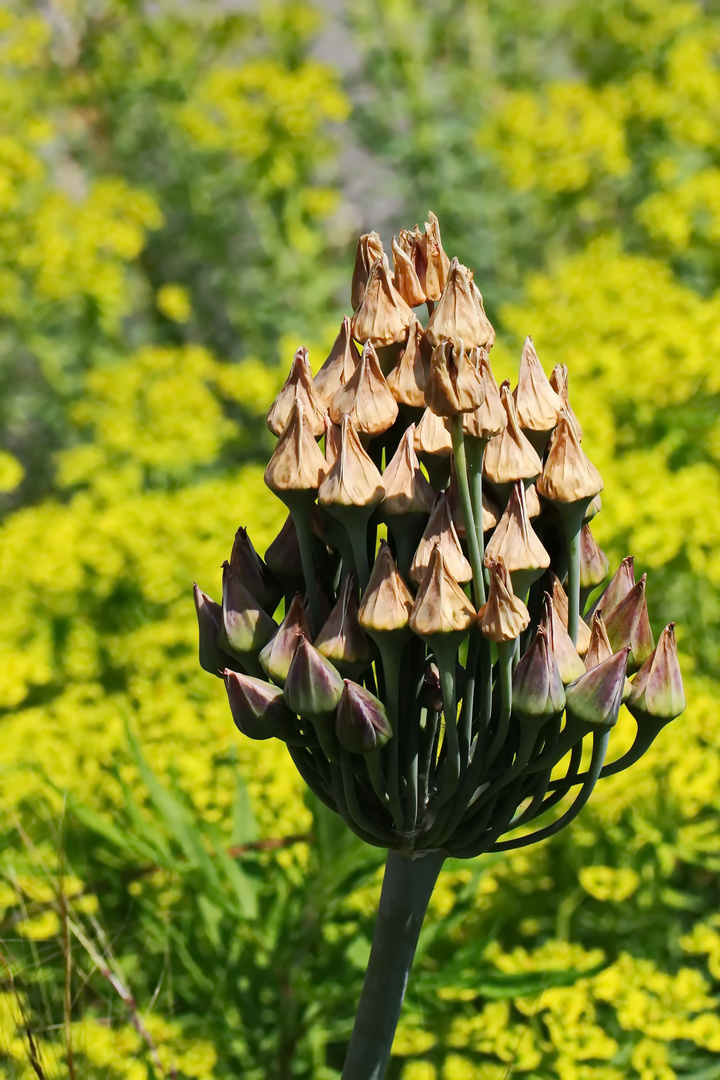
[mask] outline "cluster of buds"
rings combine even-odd
[[[527,845],[559,831],[579,813],[599,779],[630,766],[685,705],[672,623],[654,641],[647,610],[645,574],[636,582],[632,557],[626,558],[608,584],[609,566],[588,525],[600,508],[601,477],[582,449],[582,430],[568,399],[568,368],[558,364],[548,379],[529,336],[523,347],[516,387],[495,381],[489,358],[495,335],[470,269],[444,253],[437,219],[431,214],[424,230],[403,231],[392,242],[392,269],[376,232],[360,237],[351,289],[353,316],[345,318],[329,355],[313,378],[306,348],[297,349],[286,381],[268,413],[268,427],[279,439],[265,472],[266,485],[287,505],[288,519],[262,559],[241,527],[224,568],[221,605],[195,587],[202,667],[224,679],[235,724],[250,739],[282,738],[305,783],[366,842],[407,853],[437,851],[460,858]],[[606,764],[609,739],[623,702],[637,723],[634,744],[621,758]],[[566,811],[538,829],[517,832],[573,793]],[[425,304],[428,316],[424,326],[415,310]]]

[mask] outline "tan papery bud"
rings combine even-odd
[[[386,346],[406,340],[408,327],[412,320],[413,314],[412,310],[395,288],[392,282],[387,257],[384,256],[373,264],[362,301],[354,314],[351,325],[352,336],[361,343],[371,341],[377,347]]]
[[[350,319],[345,316],[338,334],[327,358],[313,380],[313,384],[317,395],[327,408],[337,389],[347,383],[354,373],[360,360],[360,355],[352,337]]]
[[[554,368],[550,375],[549,382],[551,388],[555,391],[567,413],[568,419],[574,430],[579,443],[582,439],[582,429],[572,408],[569,401],[568,390],[568,369],[566,365],[562,364],[558,364]]]
[[[358,622],[358,614],[357,577],[353,572],[346,577],[336,603],[314,643],[315,647],[341,671],[348,670],[363,670],[372,661],[373,651],[371,641]]]
[[[428,638],[438,634],[463,633],[468,631],[476,616],[475,610],[458,583],[446,568],[440,544],[435,544],[426,573],[417,595],[410,617],[410,627],[419,637]]]
[[[466,434],[489,441],[501,432],[507,424],[507,415],[500,396],[500,392],[489,362],[487,351],[483,348],[473,348],[467,356],[479,372],[485,395],[484,400],[480,407],[472,412],[463,414],[463,429]]]
[[[289,421],[266,468],[264,476],[266,486],[277,493],[284,492],[310,491],[318,488],[326,469],[326,462],[314,438],[301,401],[296,398]]]
[[[323,435],[326,410],[314,387],[306,348],[302,347],[296,351],[288,377],[268,413],[267,426],[275,435],[280,436],[287,426],[296,399],[302,402],[306,418],[314,437]]]
[[[425,389],[427,377],[426,363],[422,354],[423,328],[415,316],[409,328],[408,340],[397,362],[387,376],[387,383],[393,396],[398,403],[417,408],[425,408]]]
[[[558,503],[569,504],[588,501],[600,492],[604,486],[602,478],[583,451],[566,411],[563,409],[556,427],[552,434],[542,475],[536,483],[540,496]]]
[[[371,634],[391,632],[407,627],[413,604],[413,597],[398,571],[388,542],[382,539],[368,584],[364,592],[358,614],[360,625]]]
[[[425,303],[426,297],[413,262],[413,261],[393,236],[392,243],[393,265],[394,273],[393,282],[396,289],[408,306],[412,308]]]
[[[518,571],[537,571],[546,569],[550,564],[550,557],[528,521],[525,500],[525,492],[521,481],[517,481],[513,488],[507,507],[486,548],[485,563],[489,566],[489,560],[501,557],[510,573]]]
[[[547,433],[554,428],[559,418],[562,402],[551,386],[540,363],[531,338],[527,336],[523,347],[519,372],[518,383],[513,394],[516,405],[518,420],[521,427],[534,433]]]
[[[494,337],[494,331],[485,314],[479,299],[480,295],[474,285],[471,271],[455,258],[451,263],[446,285],[443,293],[430,318],[426,332],[426,337],[430,345],[434,348],[444,341],[450,341],[457,344],[462,340],[467,348],[482,346],[487,347]]]
[[[384,493],[381,508],[385,515],[393,516],[409,514],[429,514],[432,510],[435,494],[421,469],[413,444],[415,427],[413,423],[406,429],[396,452],[382,475]]]
[[[328,415],[325,424],[325,445],[324,454],[328,469],[333,465],[340,451],[342,426],[334,424]]]
[[[415,554],[410,570],[410,579],[419,584],[424,580],[435,547],[439,546],[443,555],[444,564],[455,580],[464,584],[472,579],[472,569],[462,550],[454,524],[448,497],[445,493],[440,493],[437,497],[426,527]]]
[[[449,420],[434,413],[430,408],[426,408],[414,433],[414,445],[416,452],[445,457],[449,457],[452,453],[452,441]]]
[[[552,591],[552,597],[555,614],[561,621],[563,626],[567,631],[569,616],[569,603],[567,595],[559,579],[556,574],[551,573]],[[589,646],[591,635],[591,629],[580,616],[578,620],[577,644],[576,651],[581,656],[585,655]]]
[[[501,389],[501,401],[504,407],[507,421],[505,428],[486,445],[483,462],[483,475],[493,483],[502,486],[513,483],[519,479],[531,480],[540,475],[542,471],[542,461],[533,447],[521,430],[518,421],[515,405],[508,386],[504,383]]]
[[[425,398],[429,408],[439,416],[448,417],[478,409],[484,400],[484,388],[478,369],[469,361],[461,340],[457,345],[448,341],[444,341],[433,350],[430,363],[430,370],[425,389]]]
[[[347,414],[357,432],[371,436],[380,434],[392,426],[398,414],[398,406],[381,371],[375,349],[369,342],[364,347],[360,361],[350,380],[336,391],[331,400],[328,413],[335,424],[339,424]]]
[[[318,493],[318,502],[324,506],[345,506],[366,507],[376,505],[383,496],[383,487],[382,478],[376,466],[364,449],[349,418],[346,414],[342,420],[340,447],[335,461],[320,485]]]
[[[488,600],[478,613],[478,624],[482,633],[491,640],[497,642],[508,642],[516,639],[529,624],[531,616],[522,600],[514,595],[511,580],[502,558],[489,561],[490,580]]]
[[[422,257],[416,260],[416,269],[418,273],[421,286],[428,300],[437,302],[441,297],[447,281],[450,267],[450,261],[443,248],[440,233],[438,218],[430,211],[428,215],[429,221],[425,223],[425,233],[421,234],[417,226],[414,235]]]
[[[367,283],[372,267],[384,255],[383,246],[378,234],[374,231],[359,236],[351,287],[351,303],[353,310],[356,310],[362,301]]]

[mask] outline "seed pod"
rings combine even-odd
[[[229,564],[226,560],[223,564],[223,594],[221,644],[228,647],[234,653],[256,655],[273,636],[277,629],[276,621],[270,617],[233,573]]]
[[[358,676],[367,669],[373,658],[372,643],[360,625],[358,619],[357,576],[350,572],[346,577],[336,603],[314,643],[319,652],[334,664],[337,669],[345,678]]]
[[[392,395],[378,363],[377,355],[371,343],[367,343],[363,349],[361,360],[350,380],[336,391],[331,400],[328,413],[335,424],[340,424],[347,414],[357,432],[371,436],[380,434],[392,426],[398,414],[398,406]]]
[[[312,638],[301,595],[296,594],[274,636],[260,652],[258,658],[265,673],[279,686],[284,686],[288,671],[301,637]]]
[[[342,696],[337,709],[335,724],[335,733],[340,745],[350,753],[367,754],[382,748],[392,736],[393,732],[383,703],[374,695],[356,683],[346,679]]]
[[[502,558],[489,561],[490,580],[488,600],[478,613],[478,624],[482,633],[491,640],[497,642],[507,642],[515,640],[529,624],[531,618],[523,601],[513,593],[511,580]]]
[[[424,394],[427,377],[426,363],[422,354],[423,328],[414,316],[409,328],[407,343],[397,362],[387,376],[387,384],[394,398],[398,403],[415,408],[424,408],[426,403]]]
[[[275,737],[282,739],[288,737],[293,731],[295,719],[283,700],[282,691],[264,681],[226,669],[222,673],[234,723],[243,735],[254,740],[263,740]]]
[[[413,444],[415,427],[412,423],[406,430],[395,454],[387,466],[382,476],[384,494],[381,509],[384,515],[389,516],[427,514],[431,512],[435,496],[433,490],[422,472]]]
[[[493,559],[502,558],[508,570],[513,577],[513,586],[520,593],[550,565],[550,557],[531,526],[527,517],[525,501],[525,493],[522,481],[517,481],[513,489],[506,509],[486,548],[486,566]]]
[[[561,676],[563,685],[567,686],[585,672],[585,667],[556,609],[551,595],[546,592],[544,596],[545,600],[545,610],[541,625],[545,627],[548,632],[548,640],[552,642],[552,646]]]
[[[491,368],[486,350],[482,348],[473,348],[468,355],[468,359],[478,371],[484,392],[484,401],[476,410],[463,414],[463,429],[466,434],[488,441],[498,435],[507,425],[507,415],[500,396],[500,392]]]
[[[430,517],[415,554],[410,570],[410,578],[418,585],[425,579],[434,548],[440,546],[445,567],[456,581],[462,583],[469,582],[472,578],[472,569],[462,550],[454,524],[448,498],[444,493],[438,493]]]
[[[382,477],[374,463],[364,449],[347,414],[342,419],[340,448],[335,461],[320,485],[318,495],[319,504],[330,510],[340,507],[371,507],[377,504],[383,496],[383,488]]]
[[[460,413],[477,410],[484,400],[484,387],[477,368],[467,359],[461,339],[456,345],[446,340],[434,349],[431,357],[429,373],[425,389],[425,398],[430,409],[439,416],[450,417]]]
[[[566,411],[569,421],[572,426],[578,442],[582,441],[582,429],[573,411],[569,401],[568,392],[568,369],[566,365],[562,364],[556,365],[551,374],[549,380],[550,385],[557,395]]]
[[[674,630],[674,623],[669,623],[661,633],[657,646],[640,669],[632,682],[627,707],[636,719],[650,718],[655,721],[670,722],[685,710],[686,704],[681,674],[677,656],[677,651]]]
[[[272,614],[277,607],[282,595],[282,589],[256,551],[245,528],[241,527],[237,530],[230,558],[230,567],[235,575],[268,613]]]
[[[308,492],[318,488],[326,470],[326,465],[323,455],[318,447],[306,418],[302,401],[296,399],[287,425],[265,470],[265,484],[277,494],[303,491]]]
[[[517,410],[518,421],[523,430],[529,434],[536,449],[545,442],[548,434],[557,424],[562,406],[562,402],[551,386],[540,363],[531,338],[527,337],[524,344],[520,364],[518,383],[513,394]]]
[[[428,300],[437,302],[443,294],[449,274],[450,262],[443,248],[441,239],[438,219],[433,213],[428,212],[429,221],[425,223],[425,234],[421,233],[416,225],[415,234],[420,257],[415,259],[415,264],[421,286]]]
[[[483,465],[483,476],[504,492],[519,479],[529,481],[533,480],[542,473],[542,462],[532,445],[520,429],[514,402],[506,383],[500,389],[501,399],[506,415],[506,426],[498,435],[491,439],[485,449]]]
[[[320,719],[334,712],[340,700],[343,690],[343,681],[338,671],[306,638],[301,637],[289,668],[283,691],[285,701],[291,710],[305,719]]]
[[[415,430],[413,442],[416,452],[441,457],[449,457],[452,453],[452,439],[448,420],[435,414],[430,408],[426,408],[418,425]]]
[[[616,724],[624,690],[625,677],[628,649],[624,648],[582,675],[566,688],[566,705],[568,721],[573,720],[599,728],[611,728]]]
[[[589,501],[603,489],[603,482],[601,476],[584,453],[566,412],[561,410],[559,421],[550,439],[549,448],[541,477],[537,480],[538,493],[545,498],[559,504],[573,504]]]
[[[326,410],[314,386],[306,348],[302,347],[296,351],[288,377],[276,398],[268,414],[267,421],[268,429],[279,437],[287,426],[296,400],[302,402],[305,416],[313,436],[318,437],[324,433]]]
[[[335,340],[328,356],[312,382],[317,396],[324,406],[328,407],[333,395],[339,388],[347,383],[354,373],[360,360],[360,355],[351,335],[350,319],[346,315],[342,322],[340,331]]]
[[[474,285],[471,271],[454,258],[451,263],[443,293],[428,322],[426,337],[433,349],[447,340],[457,346],[462,341],[467,349],[477,346],[488,347],[494,339],[494,331],[484,311],[480,294]]]
[[[408,626],[410,613],[413,605],[413,597],[399,573],[395,564],[389,544],[383,540],[380,544],[369,582],[364,592],[358,614],[359,623],[370,635],[404,629]]]
[[[358,242],[351,287],[351,303],[353,310],[356,310],[362,301],[370,272],[374,264],[384,256],[383,246],[379,236],[375,231],[361,235]]]
[[[561,713],[565,705],[565,692],[557,662],[548,635],[548,629],[540,625],[529,648],[519,661],[512,676],[512,713],[521,720],[542,724]]]
[[[654,641],[648,615],[646,595],[646,585],[647,575],[643,574],[642,578],[631,589],[615,608],[608,612],[602,604],[603,614],[610,643],[615,652],[625,646],[629,646],[630,650],[628,665],[631,671],[640,668],[653,651]]]
[[[392,282],[387,256],[382,256],[373,264],[360,305],[356,309],[351,324],[352,336],[361,343],[372,342],[375,347],[382,347],[406,340],[408,328],[413,318],[412,310],[395,288]]]
[[[581,529],[580,544],[580,583],[582,589],[589,590],[598,586],[606,579],[609,572],[609,561],[597,544],[587,524]]]
[[[225,667],[234,666],[235,662],[229,655],[222,650],[218,644],[222,623],[222,608],[194,583],[193,588],[193,594],[197,617],[199,634],[199,664],[208,673],[219,677]]]
[[[436,635],[466,635],[476,616],[475,610],[459,585],[446,568],[440,546],[436,544],[433,549],[429,565],[415,600],[410,617],[410,626],[414,633],[425,640],[431,639]]]
[[[413,261],[393,236],[392,243],[393,267],[394,267],[393,284],[400,295],[410,308],[418,306],[426,302],[426,297],[415,268]]]

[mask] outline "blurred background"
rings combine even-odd
[[[0,23],[0,1078],[327,1080],[338,1077],[367,957],[382,860],[306,797],[281,743],[249,743],[233,729],[222,685],[198,669],[191,580],[215,596],[236,527],[246,525],[261,553],[285,517],[262,483],[271,442],[263,417],[300,343],[319,367],[348,308],[356,234],[374,227],[384,238],[438,213],[445,249],[472,267],[499,337],[492,363],[501,377],[516,371],[523,337],[531,332],[546,371],[565,362],[587,452],[604,475],[603,509],[592,529],[613,563],[632,553],[647,583],[654,631],[676,619],[689,707],[632,771],[603,782],[573,828],[535,849],[447,866],[435,896],[394,1050],[390,1080],[501,1080],[515,1074],[539,1080],[709,1080],[720,1075],[720,410],[720,4],[715,0],[391,0],[236,3],[207,0],[4,0]],[[626,715],[614,738],[618,753],[633,731]]]

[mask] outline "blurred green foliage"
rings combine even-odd
[[[337,1078],[367,954],[379,884],[379,858],[305,797],[282,745],[242,741],[232,729],[221,686],[197,670],[191,578],[214,595],[235,528],[244,523],[261,551],[283,522],[282,507],[262,487],[262,459],[271,443],[262,419],[297,343],[308,343],[317,368],[346,304],[351,242],[345,231],[336,125],[388,164],[404,225],[437,211],[446,249],[472,265],[500,334],[492,363],[510,378],[528,331],[547,370],[564,361],[588,452],[605,477],[604,508],[593,529],[614,562],[629,551],[647,572],[654,629],[677,618],[690,708],[632,772],[604,782],[574,828],[535,850],[446,868],[435,897],[395,1048],[392,1080],[497,1080],[515,1072],[542,1080],[667,1080],[720,1075],[720,741],[717,670],[720,661],[719,456],[720,15],[715,4],[678,0],[527,3],[385,0],[347,6],[361,67],[344,88],[344,58],[333,68],[312,58],[320,19],[308,4],[279,2],[232,14],[220,5],[119,0],[51,0],[42,8],[19,0],[0,11],[0,710],[0,948],[0,1076],[22,1077],[71,1075],[68,1036],[78,1078],[244,1077],[268,1080]],[[633,725],[618,727],[618,755]]]

